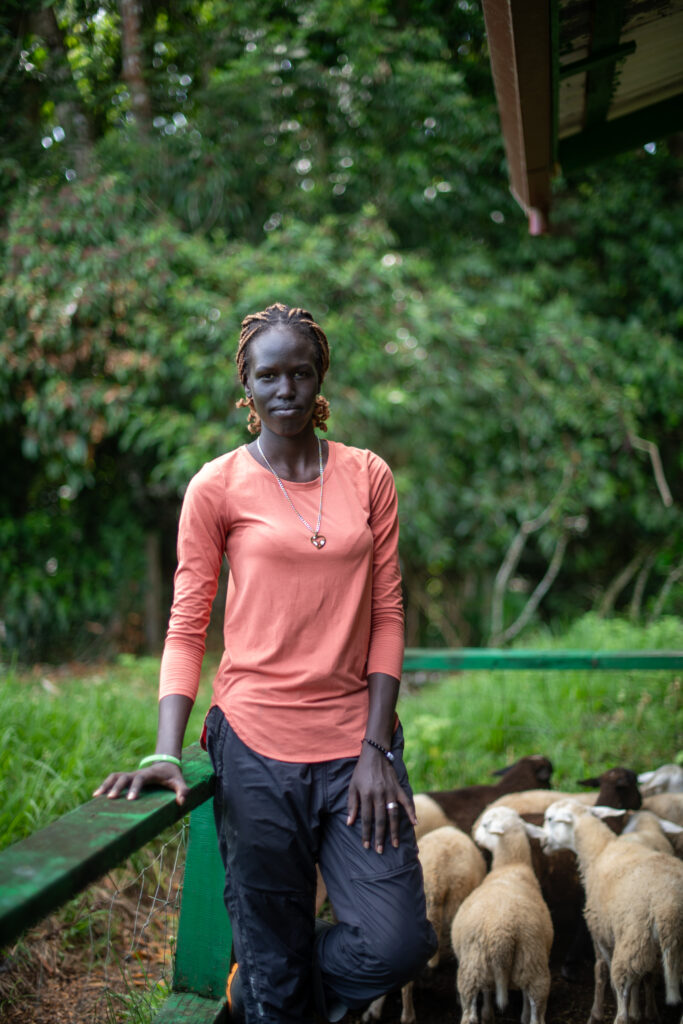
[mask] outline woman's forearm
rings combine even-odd
[[[388,749],[390,749],[395,723],[395,710],[401,680],[384,673],[376,672],[367,676],[369,701],[366,735]]]
[[[155,754],[168,754],[180,758],[186,729],[190,714],[194,703],[189,697],[176,694],[170,694],[161,698],[158,708],[158,728]]]

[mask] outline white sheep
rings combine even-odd
[[[683,827],[659,817],[651,811],[643,810],[632,814],[621,833],[621,837],[633,842],[638,842],[654,850],[676,856],[677,850],[674,844],[677,839],[683,835]]]
[[[415,835],[418,840],[429,832],[441,827],[453,824],[439,805],[426,794],[418,793],[413,796],[417,823],[415,830]]]
[[[680,979],[683,966],[683,864],[674,858],[615,835],[599,818],[615,814],[612,808],[588,807],[576,801],[560,801],[547,808],[544,828],[548,850],[571,849],[576,853],[586,892],[585,918],[594,944],[596,958],[594,999],[589,1020],[593,1024],[603,1018],[606,981],[609,974],[617,1002],[616,1024],[627,1024],[638,1017],[636,1003],[639,982],[646,981],[646,1001],[652,999],[649,981],[662,965],[664,974],[667,1004],[680,1002]]]
[[[546,855],[542,852],[540,844],[532,840],[532,863],[541,886],[542,894],[550,910],[557,940],[555,952],[563,951],[562,974],[567,979],[577,979],[581,962],[589,952],[591,943],[583,916],[584,893],[574,854],[565,850]],[[583,780],[579,785],[599,787],[597,792],[583,793],[563,792],[539,789],[511,794],[494,802],[491,806],[505,805],[514,808],[525,820],[540,824],[546,808],[559,799],[573,798],[588,805],[599,804],[621,809],[625,808],[636,809],[642,805],[635,772],[622,766],[616,766],[595,777]],[[622,825],[621,816],[618,810],[611,825],[618,832]]]
[[[660,793],[643,799],[642,807],[655,813],[661,818],[671,821],[679,825],[683,826],[683,793]]]
[[[480,886],[469,895],[456,914],[451,931],[452,946],[458,960],[457,985],[462,1007],[462,1024],[476,1024],[478,993],[483,992],[483,1021],[492,1020],[491,993],[495,990],[498,1009],[506,1008],[509,987],[521,989],[523,997],[522,1021],[526,1024],[544,1024],[546,1007],[550,986],[549,957],[553,939],[553,930],[549,911],[541,896],[540,887],[532,868],[527,826],[513,810],[500,805],[484,813],[474,834],[475,842],[492,852],[492,868]]]
[[[427,965],[433,968],[438,964],[440,956],[449,948],[451,922],[458,908],[467,895],[482,881],[486,873],[485,860],[470,837],[454,826],[448,825],[436,829],[423,836],[418,843],[419,857],[423,871],[427,916],[435,930],[439,943],[439,948]],[[402,988],[402,1003],[401,1024],[413,1024],[416,1019],[413,1001],[413,981]],[[363,1015],[363,1021],[379,1020],[386,996],[381,996],[373,1002]]]
[[[683,765],[671,764],[665,764],[656,769],[638,774],[638,783],[643,797],[664,793],[683,793]]]

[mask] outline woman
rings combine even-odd
[[[395,712],[403,654],[403,617],[399,574],[397,501],[393,479],[385,463],[371,452],[319,439],[315,427],[325,430],[330,407],[319,391],[330,361],[326,336],[307,311],[277,304],[244,319],[236,359],[254,441],[206,464],[189,484],[180,518],[174,600],[162,661],[156,754],[142,760],[139,771],[109,775],[95,794],[135,799],[144,785],[159,784],[174,790],[181,804],[187,791],[180,768],[183,737],[197,689],[210,611],[224,554],[231,565],[224,623],[225,647],[202,737],[217,775],[215,814],[220,849],[226,869],[225,901],[232,921],[236,967],[228,992],[234,1018],[269,1024],[302,1024],[318,1013],[332,1021],[414,976],[434,951],[436,938],[427,920],[413,827],[416,820],[402,753],[402,734]],[[327,928],[313,927],[316,862],[320,867],[339,924]]]

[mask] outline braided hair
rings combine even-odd
[[[262,331],[276,325],[284,325],[302,333],[313,341],[319,382],[320,387],[329,366],[329,345],[326,335],[307,310],[297,307],[289,307],[281,303],[275,303],[262,311],[247,315],[242,322],[236,358],[238,373],[241,384],[246,387],[248,371],[248,356],[250,343]],[[329,418],[330,408],[327,400],[319,393],[315,402],[312,420],[314,426],[326,432],[327,428],[325,421]],[[249,409],[247,426],[250,433],[257,434],[261,431],[261,421],[254,407],[253,397],[242,397],[236,403],[237,408],[244,407]]]

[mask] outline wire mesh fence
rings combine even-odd
[[[3,951],[0,967],[0,1018],[4,1024],[81,1024],[85,1021],[109,1024],[147,1024],[170,991],[189,827],[186,820],[170,829],[86,889],[69,903],[28,931],[13,945]]]

